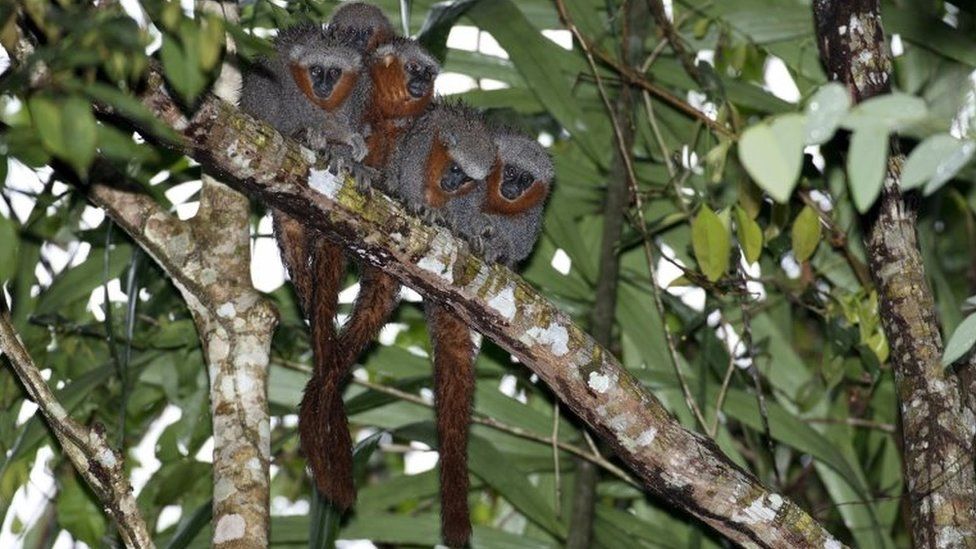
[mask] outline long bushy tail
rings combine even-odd
[[[385,324],[396,308],[400,284],[398,280],[376,267],[363,263],[361,267],[360,289],[349,319],[343,328],[339,336],[340,355],[344,368],[348,371]]]
[[[474,366],[476,351],[469,327],[450,310],[435,304],[428,304],[426,309],[429,329],[433,347],[436,414],[436,423],[439,443],[442,534],[444,543],[455,548],[467,545],[471,532],[468,498],[469,484],[467,464],[467,443],[475,384],[475,371]]]
[[[307,315],[310,321],[314,368],[312,376],[307,384],[299,410],[299,434],[302,448],[319,492],[341,509],[347,509],[355,502],[356,496],[352,475],[352,444],[341,394],[341,384],[344,373],[337,348],[338,338],[334,322],[337,311],[337,303],[345,268],[343,249],[318,234],[310,233],[305,246],[311,253]]]

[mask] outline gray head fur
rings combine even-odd
[[[380,9],[375,6],[361,2],[344,2],[336,8],[329,22],[326,32],[332,37],[342,41],[360,51],[369,51],[376,48],[380,44],[395,36],[395,32],[389,20]]]
[[[479,113],[475,110],[459,104],[436,104],[414,124],[394,151],[386,184],[387,191],[401,199],[407,207],[416,212],[427,210],[433,206],[426,200],[426,168],[436,137],[446,148],[449,156],[475,184],[475,189],[463,196],[474,194],[484,187],[484,180],[488,175],[495,161],[496,151],[488,129]],[[458,200],[450,200],[449,205]]]
[[[280,31],[275,41],[276,55],[262,59],[245,71],[241,96],[241,107],[244,112],[266,121],[288,138],[303,130],[324,132],[336,141],[348,142],[361,132],[361,121],[365,102],[369,95],[369,79],[365,74],[360,53],[325,35],[320,26],[310,23],[302,23]],[[357,76],[356,84],[345,101],[331,112],[313,102],[300,88],[292,74],[292,65],[309,71],[314,65],[324,69],[339,68],[343,73],[354,72]]]

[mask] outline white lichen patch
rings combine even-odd
[[[220,518],[214,532],[213,543],[218,544],[236,540],[244,537],[246,527],[246,523],[243,517],[238,514],[231,514]]]
[[[218,481],[215,484],[213,490],[213,496],[216,502],[220,502],[222,501],[232,494],[237,493],[237,489],[231,479],[227,477],[220,477]]]
[[[227,358],[230,348],[228,342],[222,337],[215,336],[210,338],[208,345],[208,356],[211,362],[221,361]]]
[[[779,497],[775,502],[771,496],[768,505],[764,497],[759,497],[752,502],[749,506],[736,512],[733,516],[733,520],[747,524],[756,524],[770,522],[774,520],[778,510],[784,501]]]
[[[834,538],[830,537],[825,541],[824,545],[824,549],[842,549],[843,545],[839,541]]]
[[[453,272],[451,268],[457,256],[458,251],[453,237],[445,231],[438,231],[431,244],[428,254],[424,256],[418,261],[417,266],[421,269],[433,274],[449,283],[453,283]]]
[[[117,465],[117,461],[116,457],[114,453],[110,448],[104,448],[98,452],[97,457],[98,462],[103,466],[110,469],[115,467]]]
[[[236,309],[233,303],[227,302],[219,306],[216,311],[218,316],[224,318],[231,318],[236,316]]]
[[[609,422],[610,429],[621,436],[625,436],[627,430],[634,422],[634,418],[628,414],[621,414],[612,418]]]
[[[261,338],[251,336],[240,338],[236,355],[234,358],[234,366],[238,368],[243,368],[249,366],[263,366],[269,363],[268,349]]]
[[[589,388],[594,391],[600,394],[606,393],[610,386],[610,376],[596,372],[590,372],[587,383]]]
[[[470,337],[472,344],[476,350],[480,350],[483,342],[483,335],[473,330],[470,330]]]
[[[215,269],[211,268],[205,268],[200,271],[199,280],[201,284],[208,286],[217,282],[219,278],[218,273]]]
[[[504,318],[509,321],[513,320],[516,312],[516,307],[514,291],[514,287],[510,285],[504,288],[499,292],[493,295],[488,301],[488,306],[495,310]]]
[[[326,170],[311,169],[309,172],[309,177],[308,181],[309,187],[333,200],[338,196],[339,191],[342,187],[343,179],[338,176],[333,174]]]
[[[304,146],[299,147],[299,151],[302,157],[306,162],[310,164],[314,164],[317,160],[315,152]]]
[[[565,327],[556,323],[550,323],[548,327],[544,329],[537,326],[531,328],[519,339],[525,344],[530,345],[534,344],[545,345],[549,345],[553,355],[557,357],[565,356],[569,351],[568,344],[569,337],[568,332]]]
[[[636,440],[636,444],[640,447],[646,447],[653,443],[655,439],[658,432],[656,428],[651,427],[640,434]]]
[[[966,534],[966,532],[958,528],[950,526],[944,526],[939,529],[936,538],[936,547],[963,547],[965,540],[970,538]]]

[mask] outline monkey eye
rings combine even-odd
[[[505,180],[514,180],[516,177],[516,170],[511,166],[505,166],[503,174]]]
[[[321,81],[324,75],[324,68],[318,65],[314,65],[309,68],[309,73],[313,81]]]
[[[452,174],[457,174],[462,173],[462,170],[460,166],[456,163],[452,163],[450,170]]]
[[[527,172],[523,172],[519,179],[519,183],[522,188],[528,188],[534,182],[532,176]]]
[[[337,67],[333,67],[328,69],[328,76],[329,80],[333,81],[337,79],[340,75],[342,71],[338,68]]]

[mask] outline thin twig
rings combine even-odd
[[[558,440],[560,416],[559,400],[553,400],[553,425],[551,438],[555,477],[554,505],[557,518],[561,518],[561,501],[562,497],[561,488],[561,469],[559,459],[558,444]]]
[[[670,332],[667,328],[664,306],[660,297],[653,257],[646,231],[646,222],[643,209],[643,201],[638,191],[635,173],[630,153],[626,148],[626,141],[598,70],[589,45],[568,14],[563,0],[556,0],[557,9],[564,24],[573,34],[579,42],[593,74],[602,100],[609,115],[618,147],[626,169],[628,182],[634,200],[640,228],[643,238],[643,246],[650,276],[650,281],[657,309],[662,322],[670,358],[683,392],[687,406],[703,429],[707,430],[708,426],[700,409],[695,402],[685,378],[680,369],[677,350]]]

